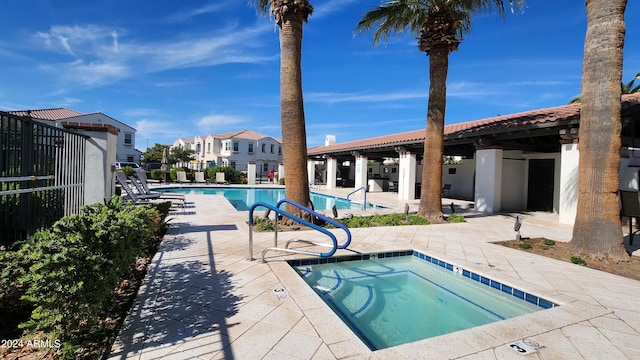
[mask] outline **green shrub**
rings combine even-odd
[[[464,217],[460,214],[454,213],[452,213],[447,219],[448,222],[457,223],[461,223],[465,222],[465,221]]]
[[[544,241],[544,245],[551,246],[555,245],[555,241],[549,239],[545,239]]]
[[[572,256],[571,258],[571,262],[575,264],[582,265],[587,265],[586,261],[580,257]]]
[[[153,169],[155,170],[151,170],[149,176],[150,174],[150,179],[157,180],[163,180],[163,173],[161,169]]]
[[[225,173],[225,179],[228,183],[233,184],[246,184],[247,182],[246,176],[240,171],[239,171],[227,166],[215,166],[207,169],[207,174],[210,179],[216,179],[216,173],[221,172]]]
[[[266,231],[270,231],[275,229],[275,225],[274,224],[270,219],[263,217],[258,216],[254,216],[253,218],[254,230],[259,232]]]
[[[158,223],[164,220],[163,207],[124,205],[120,197],[115,197],[103,204],[84,206],[81,215],[67,216],[55,223],[51,229],[38,232],[28,239],[19,251],[23,263],[29,264],[29,271],[18,279],[25,284],[26,291],[23,299],[32,303],[34,308],[29,321],[20,325],[25,329],[59,334],[63,340],[77,340],[78,336],[99,328],[99,319],[110,299],[114,288],[135,263],[136,257],[148,251],[152,238],[164,226]]]
[[[517,245],[522,249],[531,249],[532,247],[533,246],[529,243],[522,243]]]
[[[128,166],[125,166],[120,169],[126,174],[127,178],[135,175],[134,169],[132,167]]]
[[[336,219],[338,222],[350,228],[357,228],[379,226],[388,226],[411,225],[427,225],[431,223],[420,216],[415,214],[407,216],[407,215],[399,213],[394,213],[392,214],[377,214],[370,216],[352,216],[341,219]]]

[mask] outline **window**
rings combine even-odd
[[[230,167],[234,169],[236,169],[236,161],[230,161],[229,166]]]
[[[253,146],[254,144],[253,143],[249,143],[248,146],[248,153],[252,154],[254,151],[254,146]]]
[[[201,148],[201,144],[199,143],[197,144],[196,145],[196,153],[200,153]]]
[[[266,151],[266,144],[262,143],[264,144],[261,144],[261,149],[264,154]]]
[[[230,151],[230,143],[231,142],[228,141],[224,142],[224,151]]]
[[[207,153],[210,153],[211,151],[211,143],[207,143]]]
[[[282,154],[282,147],[280,146],[278,146],[278,154]]]
[[[239,150],[239,143],[237,142],[233,142],[233,150],[234,152],[238,152]]]
[[[131,145],[132,143],[133,138],[133,134],[131,133],[125,133],[124,136],[124,144]]]
[[[268,171],[268,164],[266,163],[264,164],[263,165],[263,171],[266,172]],[[263,145],[264,147],[264,144]]]
[[[270,153],[274,153],[274,146],[272,143],[270,146]]]

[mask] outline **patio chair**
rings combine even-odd
[[[125,200],[126,200],[136,205],[143,204],[148,204],[152,200],[169,201],[173,204],[176,203],[184,209],[185,207],[185,203],[184,198],[171,198],[163,197],[163,194],[161,193],[146,194],[134,191],[134,190],[128,182],[125,173],[121,170],[116,170],[116,181],[126,193]]]
[[[636,220],[636,229],[640,218],[640,204],[639,193],[636,191],[619,190],[620,201],[621,207],[621,217],[628,217],[629,227],[629,245],[633,245],[633,238],[635,234],[640,230],[633,231],[633,218],[637,219]]]
[[[198,183],[207,183],[204,176],[204,172],[200,171],[196,172],[195,173],[195,182]]]
[[[156,192],[148,190],[148,189],[139,178],[130,175],[129,179],[137,192],[136,194],[138,197],[143,196],[147,196],[151,199],[164,199],[169,200],[174,199],[179,200],[183,202],[185,201],[185,195],[183,194],[168,193],[162,192]]]
[[[184,199],[184,195],[182,194],[158,192],[151,191],[149,187],[147,178],[146,173],[142,168],[134,170],[134,172],[136,177],[130,177],[132,183],[138,190],[139,194],[152,195],[157,195],[166,198],[180,198]]]
[[[179,183],[190,183],[186,176],[186,172],[184,171],[177,171],[176,174],[176,181]]]
[[[442,196],[445,197],[450,197],[451,184],[444,184],[442,191]]]
[[[217,172],[216,175],[215,183],[218,184],[225,184],[226,182],[225,177],[225,173],[223,172]]]

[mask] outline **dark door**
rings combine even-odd
[[[530,159],[529,164],[528,189],[527,206],[527,210],[538,211],[553,211],[554,177],[555,159]]]

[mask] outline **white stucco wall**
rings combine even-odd
[[[525,174],[526,160],[522,158],[510,158],[512,157],[503,159],[502,202],[502,211],[519,210],[526,208],[526,197],[525,180],[524,176]]]
[[[475,159],[464,159],[461,164],[449,165],[443,165],[443,173],[442,184],[451,184],[451,197],[461,199],[473,201],[474,197],[475,167]],[[455,169],[455,174],[450,174],[450,169]]]

